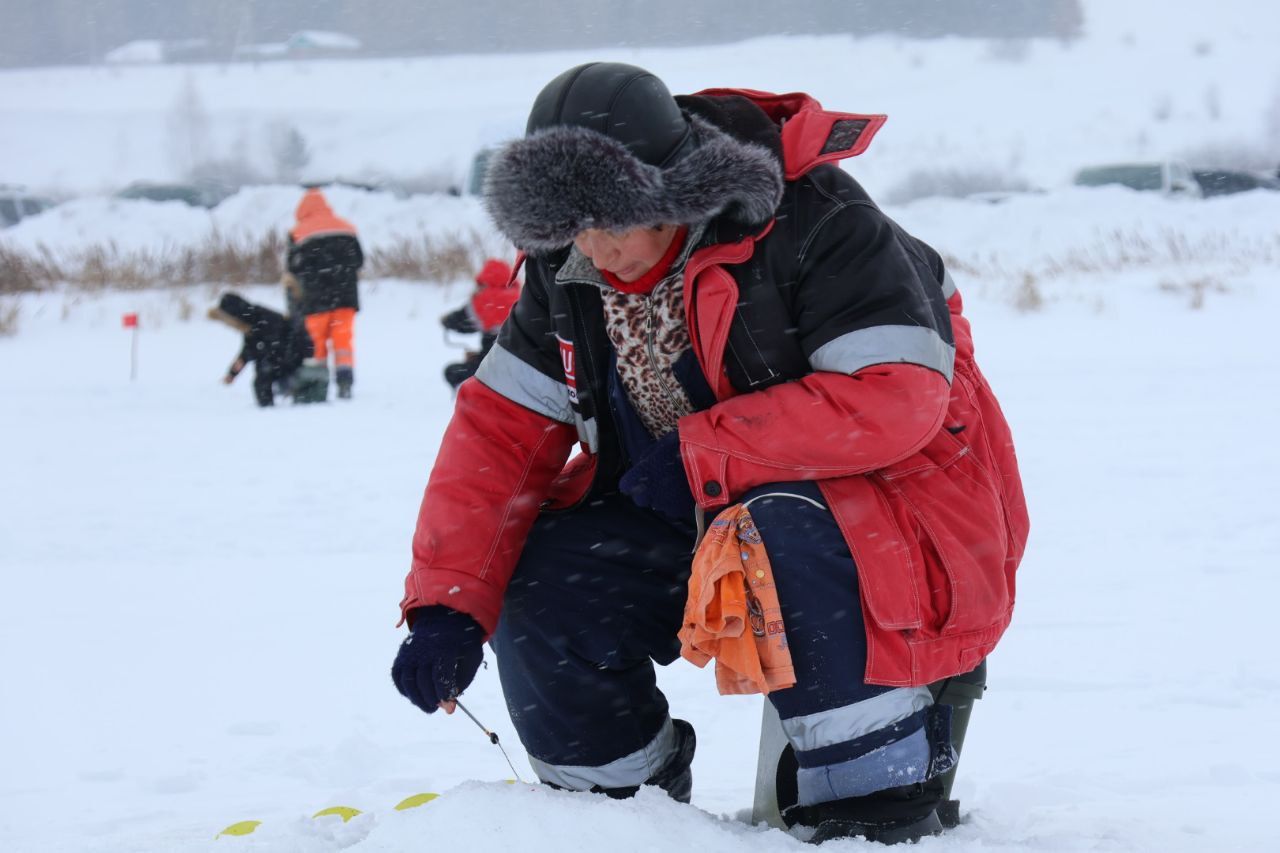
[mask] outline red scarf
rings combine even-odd
[[[629,294],[649,294],[657,284],[667,276],[679,253],[683,246],[688,233],[688,228],[681,225],[663,256],[652,268],[639,278],[631,282],[622,281],[608,271],[600,270],[601,275],[607,284],[619,291]]]

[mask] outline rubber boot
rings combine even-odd
[[[857,838],[886,845],[905,843],[914,843],[925,837],[939,835],[944,831],[944,827],[935,811],[916,821],[899,826],[889,826],[865,824],[837,819],[826,821],[820,824],[808,842],[818,845],[834,840]]]
[[[463,362],[449,363],[444,370],[444,377],[452,389],[456,390],[462,382],[474,375],[479,363],[478,358],[473,358],[475,353],[469,352]]]
[[[352,399],[352,388],[354,381],[353,368],[348,366],[340,366],[336,368],[335,374],[337,389],[337,397],[340,399]]]
[[[868,824],[840,819],[832,819],[819,824],[809,842],[818,845],[835,840],[857,838],[886,845],[917,842],[923,838],[941,834],[945,829],[935,810],[922,818],[899,825]]]
[[[951,768],[925,784],[927,791],[920,785],[892,789],[864,798],[838,801],[805,808],[796,806],[798,765],[791,745],[785,746],[778,757],[773,779],[776,804],[784,825],[788,827],[798,824],[817,827],[811,842],[816,843],[843,837],[858,837],[887,844],[914,840],[960,824],[960,803],[950,797],[974,702],[982,697],[986,684],[986,660],[973,670],[929,685],[936,704],[951,706],[950,741],[956,758]],[[875,814],[877,820],[886,803],[881,801],[879,810],[868,811],[863,807],[877,797],[887,800],[889,812],[915,797],[920,797],[914,815],[905,812],[896,816],[889,824],[869,822],[869,818]],[[928,799],[934,803],[933,811],[927,811]]]
[[[981,699],[986,688],[987,668],[985,659],[974,670],[931,684],[930,689],[937,704],[950,705],[952,709],[951,728],[951,742],[956,755],[956,763],[951,769],[941,775],[942,788],[941,801],[937,807],[938,816],[945,828],[953,828],[961,822],[959,801],[950,797],[967,729],[975,701]]]
[[[292,383],[294,402],[298,404],[305,404],[323,402],[327,399],[329,377],[329,372],[326,364],[316,359],[307,359],[294,375]]]
[[[884,844],[909,843],[928,836],[940,834],[944,828],[936,810],[941,798],[943,787],[939,776],[925,782],[890,788],[859,797],[851,797],[804,807],[797,806],[787,810],[783,816],[788,825],[812,826],[816,829],[808,842],[818,844],[837,839],[859,838]]]

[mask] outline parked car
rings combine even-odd
[[[484,181],[490,160],[497,148],[490,146],[486,146],[477,151],[473,157],[463,187],[463,195],[479,196],[483,194]]]
[[[1245,192],[1257,189],[1280,191],[1280,178],[1265,174],[1241,170],[1219,169],[1195,169],[1193,174],[1205,197]]]
[[[1176,161],[1162,161],[1158,162],[1111,164],[1084,168],[1077,172],[1073,181],[1074,185],[1095,187],[1109,185],[1122,185],[1138,191],[1157,192],[1172,196],[1201,197],[1203,193],[1191,170],[1186,164]]]
[[[32,194],[20,187],[7,185],[0,185],[0,228],[12,226],[23,219],[37,214],[53,206],[53,202],[49,199]]]
[[[1028,188],[1030,189],[1000,190],[976,192],[964,196],[965,200],[991,204],[1000,204],[1016,198],[1021,198],[1031,195],[1043,195],[1045,190],[1038,188]]]
[[[214,187],[194,184],[171,184],[139,182],[130,185],[116,194],[116,198],[129,199],[139,199],[155,201],[181,201],[191,206],[210,208],[217,206],[225,197],[226,193]]]

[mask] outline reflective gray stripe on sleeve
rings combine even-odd
[[[883,728],[933,704],[932,694],[927,687],[898,688],[856,703],[782,721],[782,727],[790,742],[797,751],[809,751],[847,742]]]
[[[944,341],[934,330],[918,326],[884,325],[849,332],[819,347],[809,361],[816,370],[848,374],[872,365],[890,363],[911,363],[935,370],[951,381],[956,349]]]
[[[615,788],[641,785],[653,776],[674,754],[677,748],[676,734],[672,721],[668,718],[655,738],[646,746],[635,752],[600,767],[560,765],[549,764],[529,755],[528,759],[537,776],[543,781],[569,790],[584,791],[598,785],[602,788]]]
[[[948,269],[944,271],[944,278],[942,284],[942,293],[945,299],[949,300],[957,291],[958,289]]]
[[[562,423],[574,423],[574,414],[570,405],[567,385],[543,374],[495,343],[482,361],[474,376],[485,385],[514,402],[540,414]]]

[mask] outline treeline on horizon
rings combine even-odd
[[[645,46],[711,44],[777,34],[855,34],[896,33],[906,37],[929,38],[949,35],[1001,39],[1048,37],[1070,40],[1082,34],[1085,19],[1080,0],[802,0],[785,4],[769,0],[466,0],[241,0],[0,0],[0,66],[97,64],[111,50],[134,40],[203,40],[199,47],[188,46],[183,58],[195,61],[229,61],[245,45],[282,41],[299,30],[338,31],[361,40],[363,56],[514,52],[618,46]]]

